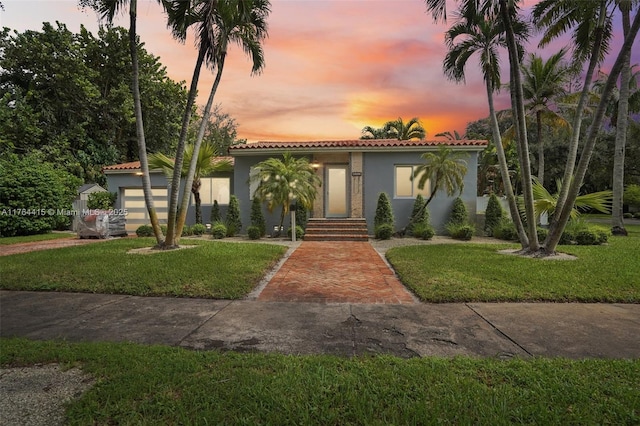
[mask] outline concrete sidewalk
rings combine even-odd
[[[581,358],[640,358],[640,304],[482,303],[454,304],[359,304],[232,301],[67,293],[0,291],[0,333],[2,337],[21,336],[33,339],[65,339],[71,341],[128,341],[145,344],[163,344],[203,350],[207,349],[272,351],[290,354],[331,354],[347,356],[384,353],[403,357],[463,355],[506,358],[514,356],[527,357],[533,356]]]

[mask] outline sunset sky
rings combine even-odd
[[[456,130],[463,133],[467,123],[488,116],[486,96],[476,56],[469,61],[466,85],[447,81],[442,72],[442,62],[446,52],[443,40],[447,25],[434,24],[421,0],[272,0],[272,10],[269,20],[269,38],[264,42],[266,66],[262,75],[250,76],[251,64],[237,47],[230,51],[216,100],[239,124],[238,136],[250,140],[308,140],[357,139],[363,127],[369,125],[377,127],[390,119],[420,117],[430,140],[439,132]],[[149,52],[160,57],[172,79],[189,83],[196,55],[192,38],[183,45],[172,39],[161,9],[155,1],[139,0],[138,32]],[[95,34],[98,27],[97,17],[91,10],[81,11],[74,0],[2,0],[6,10],[0,13],[0,25],[21,31],[28,29],[40,30],[44,21],[65,23],[71,31],[78,32],[82,23]],[[213,73],[204,71],[200,79],[198,104],[204,104],[213,80]],[[543,51],[537,51],[534,43],[529,49],[547,57],[565,44],[559,41]],[[507,108],[506,92],[497,99],[497,108]],[[121,15],[116,23],[128,28],[128,16]],[[631,63],[640,63],[640,49],[636,49]],[[503,69],[507,64],[506,52],[503,52]],[[525,7],[534,4],[535,0],[526,0]],[[502,75],[505,82],[508,75],[506,68]],[[449,14],[455,9],[450,1]]]

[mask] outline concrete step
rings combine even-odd
[[[368,236],[365,234],[319,234],[315,235],[311,234],[304,234],[304,241],[364,241],[368,241]]]
[[[368,232],[366,219],[360,218],[340,218],[336,219],[330,218],[312,218],[308,221],[304,239],[307,241],[368,241]]]

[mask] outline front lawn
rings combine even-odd
[[[525,258],[497,253],[503,249],[518,246],[467,244],[463,245],[428,245],[391,248],[386,255],[405,285],[413,291],[421,300],[429,302],[515,301],[590,302],[615,302],[640,303],[640,226],[628,226],[629,237],[611,237],[608,245],[600,246],[559,246],[559,251],[576,256],[578,260],[549,260]]]
[[[108,343],[35,342],[22,339],[3,339],[0,362],[4,367],[56,362],[80,367],[98,382],[78,400],[68,405],[66,413],[70,425],[136,424],[141,425],[176,424],[369,425],[412,424],[640,424],[640,360],[619,360],[513,359],[507,361],[458,357],[453,359],[433,358],[400,359],[388,356],[345,358],[330,356],[288,356],[273,354],[221,352],[196,352],[179,348]]]
[[[0,257],[0,269],[2,273],[0,288],[11,290],[46,290],[153,296],[165,295],[172,296],[235,299],[244,297],[282,256],[286,251],[286,247],[263,244],[246,244],[190,240],[184,244],[196,244],[195,248],[149,254],[128,254],[129,249],[149,247],[155,243],[153,239],[137,238],[115,240],[82,246],[62,248]]]

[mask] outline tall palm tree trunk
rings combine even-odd
[[[137,0],[130,0],[130,17],[129,44],[132,63],[132,89],[133,95],[137,137],[142,176],[142,185],[145,202],[158,247],[163,244],[162,233],[159,222],[152,195],[148,161],[146,149],[146,144],[140,94],[139,81],[139,74],[138,51],[136,30],[137,10]]]
[[[512,220],[515,226],[523,250],[527,249],[529,245],[529,241],[520,216],[515,195],[508,171],[508,167],[504,150],[502,143],[501,136],[493,99],[493,89],[491,81],[487,78],[486,85],[490,115],[490,121],[500,170]]]
[[[558,212],[564,208],[570,187],[568,183],[572,181],[575,168],[582,124],[585,108],[588,100],[591,84],[599,58],[603,40],[606,15],[606,2],[601,0],[601,5],[598,23],[594,31],[594,45],[589,64],[584,81],[583,89],[576,108],[572,126],[573,131],[568,150],[568,155],[562,182],[565,182],[560,191],[556,207],[556,212],[551,219],[548,236],[544,243],[544,249],[547,254],[552,254],[555,249],[557,242],[553,245],[553,241],[559,241],[565,226],[561,226]]]
[[[545,165],[544,148],[544,144],[542,138],[542,111],[536,111],[536,121],[537,129],[536,129],[538,145],[538,172],[537,177],[540,184],[544,186],[544,175],[545,171],[544,169]]]
[[[165,248],[174,248],[178,246],[180,237],[184,223],[180,226],[176,223],[178,215],[178,200],[181,183],[181,174],[188,131],[193,106],[195,102],[199,77],[206,53],[206,48],[200,47],[196,63],[194,69],[186,106],[183,117],[181,131],[176,151],[169,203],[167,233],[165,243]],[[188,199],[187,204],[182,206],[180,212],[180,216],[186,216],[188,204]],[[185,186],[185,193],[189,194],[190,183],[189,186]]]
[[[511,10],[513,6],[507,4],[507,0],[500,0],[500,13],[505,25],[505,32],[508,49],[511,74],[511,81],[512,97],[514,105],[512,106],[514,113],[518,138],[518,149],[522,178],[523,195],[527,222],[529,245],[528,250],[532,252],[538,251],[540,247],[537,236],[536,223],[536,218],[534,208],[533,190],[526,124],[526,120],[519,55],[512,22],[511,17],[512,15]]]
[[[620,79],[620,92],[618,104],[618,113],[616,127],[616,131],[613,172],[613,186],[612,215],[612,233],[615,235],[627,235],[623,219],[624,166],[625,160],[625,149],[629,117],[629,103],[631,71],[630,60],[630,52],[624,56]],[[622,14],[622,18],[623,32],[625,37],[629,34],[630,28],[630,17],[629,4],[625,2],[621,2],[619,6]]]
[[[185,188],[191,188],[195,176],[200,148],[205,134],[208,122],[210,118],[214,100],[221,78],[223,71],[226,53],[222,53],[217,64],[217,73],[204,110],[197,137],[195,142],[191,159],[185,183]],[[180,210],[180,215],[178,218],[176,227],[178,236],[180,235],[185,224],[187,211],[190,195],[186,190],[183,194]]]
[[[567,222],[585,176],[592,155],[608,102],[619,75],[624,65],[625,56],[630,53],[632,46],[640,28],[640,13],[637,13],[626,37],[623,45],[618,55],[603,89],[600,101],[589,130],[581,157],[576,169],[575,179],[572,179],[566,201],[560,213],[554,215],[554,223],[557,216],[557,225],[562,231]],[[545,243],[545,250],[549,253],[553,253],[561,236],[551,232]]]

